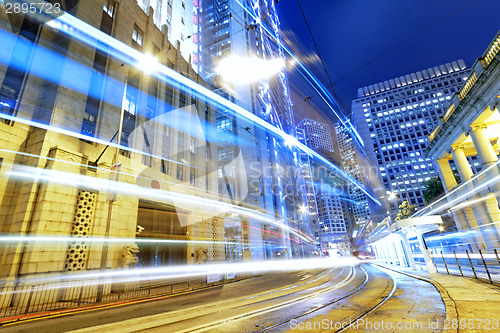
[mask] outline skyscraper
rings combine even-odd
[[[243,72],[235,78],[229,78],[222,73],[224,64],[232,59],[238,62],[237,70],[245,71],[248,63],[256,59],[260,61],[281,60],[284,56],[280,40],[279,21],[273,3],[263,0],[241,2],[233,0],[211,0],[203,2],[202,19],[203,68],[202,74],[218,94],[249,110],[269,123],[295,137],[295,128],[286,72],[284,67],[272,75],[245,81],[241,80]],[[242,121],[221,113],[217,117],[217,125],[220,129],[218,153],[223,163],[220,163],[219,194],[234,202],[235,193],[247,193],[236,201],[275,217],[291,227],[303,230],[309,230],[309,216],[300,211],[307,201],[299,163],[299,151],[295,148],[287,146],[284,139],[263,130],[254,124]],[[272,237],[274,229],[267,226],[261,226],[260,222],[249,220],[249,236],[252,241],[267,244],[264,254],[252,249],[252,257],[261,258],[294,254],[298,251],[286,236],[278,240]],[[224,165],[229,156],[241,158],[242,163],[234,174]]]
[[[312,187],[307,186],[308,192],[308,198],[314,195],[317,208],[319,222],[317,227],[319,240],[324,244],[331,244],[333,247],[343,251],[349,250],[349,224],[346,218],[346,205],[342,203],[338,193],[335,193],[335,189],[319,180],[321,171],[317,168],[312,170],[313,175],[311,178],[313,183]],[[304,141],[307,146],[321,153],[329,160],[334,163],[339,164],[340,161],[335,161],[335,147],[330,128],[328,124],[306,118],[299,122],[297,127],[299,131],[304,133]],[[310,198],[309,205],[314,204]]]
[[[354,123],[365,143],[365,151],[372,164],[377,166],[388,197],[391,202],[391,209],[393,213],[397,212],[397,207],[406,200],[419,207],[424,207],[423,192],[425,188],[425,181],[438,176],[436,165],[431,159],[425,156],[424,151],[428,144],[428,136],[434,128],[440,116],[444,114],[454,93],[458,91],[467,78],[468,71],[462,59],[453,62],[416,72],[358,89],[358,98],[352,101],[352,111]]]
[[[298,128],[302,128],[304,131],[306,141],[305,144],[312,149],[316,149],[321,148],[333,153],[334,147],[329,125],[321,122],[306,118],[298,124]]]
[[[363,183],[362,172],[363,174],[362,166],[358,157],[359,151],[358,153],[352,137],[346,128],[339,121],[334,126],[337,139],[340,154],[342,162],[342,167],[345,172],[360,183]],[[368,199],[365,193],[357,187],[351,185],[349,188],[349,195],[351,200],[350,205],[354,218],[355,228],[358,230],[362,229],[370,219],[370,212]]]

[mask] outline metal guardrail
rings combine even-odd
[[[53,311],[70,309],[115,302],[121,300],[144,299],[179,293],[185,291],[199,289],[241,279],[241,277],[232,276],[228,279],[225,275],[221,280],[214,282],[207,282],[207,275],[202,277],[186,280],[162,280],[154,279],[135,281],[123,279],[117,281],[97,279],[93,280],[64,282],[64,280],[54,283],[17,285],[10,288],[5,284],[0,295],[0,317],[8,317]],[[104,283],[104,295],[99,296],[99,286]]]
[[[478,250],[474,251],[470,250],[460,251],[461,252],[447,250],[431,249],[431,257],[438,273],[445,273],[451,275],[457,275],[467,277],[471,277],[488,281],[492,284],[495,283],[500,283],[500,251],[496,249],[492,251]]]

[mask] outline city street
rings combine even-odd
[[[379,1],[177,0],[0,0],[0,328],[2,332],[335,332],[500,332],[500,73],[500,0]]]
[[[3,327],[4,332],[30,332],[37,330],[56,332],[132,332],[139,331],[172,332],[259,332],[264,331],[281,332],[305,329],[310,325],[321,325],[321,331],[340,331],[342,323],[351,323],[352,327],[363,328],[369,322],[376,324],[382,321],[426,326],[430,323],[438,323],[441,328],[446,317],[446,309],[439,293],[430,283],[375,266],[365,264],[357,267],[340,267],[327,271],[305,271],[263,275],[224,285],[194,292],[189,292],[155,301],[118,306],[111,306],[95,311],[76,311],[70,314],[33,320]],[[331,328],[324,327],[328,321]],[[428,333],[434,330],[424,329]]]

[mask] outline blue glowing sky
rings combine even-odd
[[[337,97],[345,113],[350,113],[351,100],[356,98],[358,88],[392,78],[459,59],[464,59],[467,66],[471,66],[477,58],[482,55],[500,27],[498,16],[500,12],[500,0],[306,0],[301,0],[301,4],[333,82]],[[281,1],[276,5],[285,37],[294,40],[292,48],[295,52],[310,57],[315,49],[296,0]],[[307,64],[324,84],[329,85],[320,63],[316,62]],[[296,117],[300,120],[303,116],[303,98],[294,100]],[[318,98],[313,96],[310,102],[318,102]],[[292,85],[292,90],[296,85],[296,80]]]

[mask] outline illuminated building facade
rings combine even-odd
[[[477,249],[492,249],[500,247],[500,227],[498,223],[500,216],[499,206],[500,200],[499,142],[500,138],[500,115],[499,111],[500,99],[500,31],[482,55],[466,74],[468,78],[448,103],[444,113],[437,124],[435,124],[429,136],[430,143],[425,154],[438,165],[438,171],[447,195],[445,200],[439,200],[428,207],[420,214],[425,214],[429,212],[449,210],[455,222],[455,227],[459,232],[457,239],[464,238]],[[480,170],[474,169],[474,160],[480,163]],[[458,171],[458,178],[452,170],[454,166]]]
[[[308,154],[304,152],[300,152],[300,161],[302,173],[302,176],[304,180],[304,192],[307,197],[307,213],[309,216],[311,224],[312,232],[315,236],[317,241],[319,239],[319,224],[318,207],[316,199],[317,193],[316,188],[314,185],[313,172],[313,168],[311,160]],[[305,129],[297,127],[296,129],[297,137],[298,141],[307,146],[306,139]]]
[[[306,139],[306,145],[312,149],[316,149],[321,148],[327,151],[332,152],[334,151],[334,146],[331,134],[329,125],[321,122],[306,118],[301,121],[298,125],[298,128],[302,128],[304,131]]]
[[[339,121],[334,126],[337,139],[340,154],[342,162],[342,167],[345,172],[359,182],[363,184],[362,173],[362,166],[359,160],[355,145],[352,137],[344,126]],[[358,231],[362,229],[370,219],[370,212],[368,199],[365,193],[355,186],[350,185],[349,188],[349,197],[352,200],[349,205],[353,215],[355,227]]]
[[[231,81],[218,73],[217,68],[227,58],[240,59],[244,69],[245,60],[254,59],[280,59],[284,57],[280,38],[278,17],[272,1],[260,0],[256,1],[212,0],[204,2],[203,15],[203,75],[218,94],[249,110],[262,119],[295,137],[295,126],[286,73],[284,67],[275,75],[250,82]],[[287,147],[284,139],[265,132],[248,122],[242,122],[228,115],[221,114],[217,118],[217,125],[219,129],[219,155],[222,159],[219,168],[219,193],[227,199],[242,202],[258,210],[275,216],[291,227],[310,233],[310,216],[300,209],[308,203],[301,171],[298,149]],[[304,246],[285,238],[275,238],[276,229],[263,226],[260,222],[249,220],[249,238],[254,242],[263,242],[267,247],[262,253],[252,249],[251,258],[289,257],[304,254]],[[240,158],[238,171],[234,172],[226,166],[230,158]],[[271,29],[275,37],[271,38],[255,20],[258,16],[263,18],[262,23]],[[236,193],[245,194],[237,198]]]
[[[154,13],[153,16],[153,22],[160,30],[165,31],[169,41],[174,45],[180,43],[179,49],[183,58],[188,61],[196,72],[200,74],[202,61],[201,46],[201,19],[202,12],[201,1],[181,0],[137,0],[137,3],[144,12],[148,13],[151,7]]]
[[[425,188],[425,181],[439,176],[435,162],[430,158],[425,156],[424,152],[429,142],[427,138],[438,121],[439,117],[444,114],[450,101],[466,80],[468,75],[468,71],[463,61],[460,60],[420,71],[358,89],[358,98],[352,101],[352,109],[353,121],[365,143],[365,151],[372,164],[377,166],[388,197],[394,197],[391,201],[391,212],[395,214],[400,204],[406,200],[420,208],[425,205],[422,195]]]
[[[74,35],[75,28],[69,29],[57,20],[42,24],[23,15],[1,17],[0,21],[2,38],[6,41],[6,54],[13,55],[0,66],[0,154],[1,166],[0,199],[1,233],[29,237],[50,236],[65,240],[46,242],[16,242],[0,248],[0,269],[2,276],[13,278],[41,273],[77,271],[120,267],[124,246],[133,245],[140,239],[160,239],[182,242],[173,246],[157,244],[145,245],[139,241],[139,266],[155,266],[196,262],[199,249],[205,250],[209,261],[225,260],[223,243],[213,243],[224,240],[223,217],[208,212],[200,205],[203,200],[217,201],[217,162],[209,156],[217,156],[217,146],[211,130],[216,122],[216,109],[202,100],[148,73],[142,66],[155,65],[155,59],[144,54],[154,54],[158,62],[202,85],[207,86],[154,22],[154,10],[150,7],[147,15],[134,0],[109,1],[87,0],[81,2],[70,14],[86,20],[90,27],[78,21],[88,35],[99,36],[101,44],[91,47]],[[123,42],[127,54],[143,54],[145,63],[126,63],[107,52],[116,41]],[[97,237],[124,238],[123,242],[114,242],[108,246],[90,240]],[[106,40],[110,41],[109,47],[97,48]],[[190,240],[202,241],[201,245],[191,245]]]
[[[339,196],[332,193],[336,189],[330,187],[329,184],[323,184],[320,176],[321,170],[315,170],[312,177],[313,181],[316,177],[316,183],[312,187],[308,187],[308,197],[314,194],[318,215],[318,237],[323,244],[332,243],[334,247],[342,251],[349,250],[349,223],[346,217],[347,205],[341,201]],[[328,159],[336,164],[340,164],[334,153],[335,144],[328,124],[306,118],[299,122],[297,128],[304,132],[304,140],[307,146],[319,152]]]

